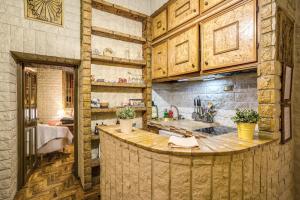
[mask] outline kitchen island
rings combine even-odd
[[[255,138],[252,142],[239,139],[235,133],[198,139],[200,148],[173,148],[168,145],[168,137],[163,136],[139,129],[135,129],[131,134],[123,134],[118,126],[100,126],[101,172],[101,196],[103,200],[110,199],[151,200],[178,199],[252,199],[269,196],[269,190],[271,180],[270,171],[272,165],[277,164],[273,160],[278,153],[276,150],[276,140]]]

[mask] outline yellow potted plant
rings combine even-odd
[[[130,107],[125,107],[118,110],[117,110],[116,114],[120,121],[120,126],[122,134],[123,133],[127,133],[127,134],[132,132],[133,124],[133,119],[134,119],[136,115],[134,109]]]
[[[237,124],[238,132],[238,136],[239,138],[249,140],[253,140],[255,129],[256,125],[260,118],[258,113],[255,111],[251,109],[241,109],[243,110],[237,109],[236,111],[236,115],[231,119]]]

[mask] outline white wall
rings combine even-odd
[[[164,4],[169,1],[167,0],[150,0],[151,4],[151,15],[153,13],[158,9]]]
[[[151,0],[107,0],[107,1],[115,4],[120,5],[129,9],[131,9],[145,14],[150,15],[151,9],[150,11],[151,5]]]
[[[6,200],[13,199],[16,192],[17,178],[17,125],[16,72],[17,65],[11,56],[9,51],[15,51],[52,56],[75,58],[80,59],[80,0],[64,0],[64,26],[62,27],[47,24],[36,21],[25,19],[24,14],[24,0],[0,0],[0,199]]]

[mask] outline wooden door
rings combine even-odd
[[[163,11],[159,14],[153,18],[152,27],[152,31],[153,39],[154,39],[162,35],[167,32],[167,11],[165,10]]]
[[[37,160],[37,146],[36,142],[37,134],[37,76],[36,72],[26,68],[24,68],[23,77],[24,82],[23,87],[23,114],[23,118],[24,130],[22,131],[23,135],[22,137],[23,143],[23,151],[24,155],[22,157],[24,158],[23,162],[24,172],[23,177],[24,175],[24,181],[26,181],[36,164]]]
[[[225,13],[205,22],[201,26],[201,54],[202,58],[201,67],[202,70],[208,70],[244,64],[254,62],[257,60],[256,37],[256,1],[249,1],[233,9],[232,9]]]
[[[197,25],[193,27],[184,32],[179,35],[172,38],[168,40],[168,75],[171,76],[180,75],[199,71],[199,29],[198,25]]]
[[[200,13],[202,13],[212,8],[222,2],[226,0],[200,0]]]
[[[199,0],[177,0],[168,6],[168,30],[172,29],[189,20],[198,15],[199,15]]]
[[[155,79],[160,78],[167,77],[168,73],[167,71],[168,69],[168,62],[167,57],[168,47],[167,42],[164,42],[152,48],[152,78]]]

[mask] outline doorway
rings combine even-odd
[[[33,172],[40,167],[42,161],[54,155],[63,155],[68,153],[74,156],[73,174],[77,177],[77,167],[78,149],[77,144],[78,116],[78,69],[77,65],[69,65],[65,66],[62,64],[44,64],[32,62],[20,62],[17,69],[18,79],[17,78],[18,110],[18,189],[21,189],[26,183]],[[71,153],[67,152],[70,146],[73,152]]]

